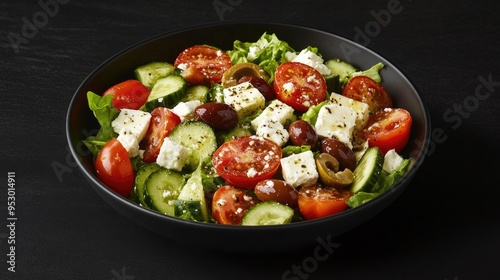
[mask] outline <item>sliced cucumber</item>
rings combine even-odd
[[[187,121],[176,126],[169,136],[169,138],[189,149],[190,149],[189,156],[189,166],[192,171],[196,169],[201,161],[211,156],[217,147],[216,137],[211,127],[203,122],[195,121]]]
[[[138,202],[143,206],[147,207],[145,200],[145,183],[150,174],[160,169],[161,168],[158,164],[154,163],[149,163],[151,164],[146,164],[141,167],[138,171],[136,175],[134,187],[134,192],[137,198],[138,198]]]
[[[279,203],[275,201],[265,201],[257,204],[248,210],[245,214],[242,220],[242,225],[252,226],[253,225],[276,225],[290,223],[294,215],[294,210],[290,207]]]
[[[185,182],[184,178],[180,173],[163,168],[162,168],[150,174],[146,180],[145,187],[145,202],[149,208],[170,216],[175,216],[175,212],[173,200],[177,199],[182,189]]]
[[[186,95],[181,101],[183,102],[190,101],[198,100],[202,103],[206,103],[208,100],[209,88],[205,86],[201,85],[193,85],[195,86],[190,86],[187,88]]]
[[[224,141],[222,142],[227,142],[232,140],[237,137],[243,136],[247,136],[252,135],[252,133],[249,127],[239,124],[238,125],[225,134],[224,135],[222,140]]]
[[[152,89],[145,105],[147,110],[150,111],[157,107],[164,107],[171,108],[177,104],[181,99],[185,97],[186,93],[187,83],[180,75],[173,74],[166,77],[158,79]]]
[[[162,78],[168,76],[174,72],[174,67],[172,64],[164,62],[153,62],[137,67],[134,71],[136,78],[143,84],[147,87],[151,89],[159,78]]]
[[[340,76],[337,74],[333,74],[325,78],[325,80],[327,87],[327,92],[328,94],[333,93],[341,93]]]
[[[209,218],[208,212],[202,180],[201,171],[202,166],[200,165],[188,180],[182,189],[177,199],[174,203],[175,207],[175,214],[177,217],[190,219],[191,218],[198,221],[204,222],[208,222]]]
[[[339,76],[339,80],[341,85],[345,84],[349,78],[351,73],[358,71],[358,69],[352,65],[340,59],[331,59],[326,62],[325,65],[331,70],[332,74],[340,75]]]
[[[382,171],[383,164],[384,160],[383,156],[377,147],[370,147],[364,153],[354,171],[354,180],[351,186],[351,192],[356,193],[361,191],[366,192],[370,192],[373,187],[379,178]]]

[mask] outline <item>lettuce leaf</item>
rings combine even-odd
[[[314,106],[310,106],[308,110],[301,116],[301,119],[308,122],[312,125],[314,126],[317,120],[318,115],[321,108],[325,105],[329,103],[329,102],[330,101],[326,100]]]
[[[288,52],[296,52],[287,42],[279,40],[275,34],[269,34],[265,33],[255,42],[242,42],[238,40],[234,41],[232,50],[227,51],[233,64],[236,64],[246,62],[251,62],[259,65],[270,75],[270,79],[268,81],[270,84],[274,79],[274,74],[277,66],[286,61],[285,54]]]
[[[348,207],[354,208],[359,206],[377,197],[381,194],[385,192],[395,183],[403,177],[406,173],[410,164],[412,159],[404,159],[397,169],[390,173],[382,171],[381,175],[371,192],[359,192],[350,197],[347,201]]]
[[[119,112],[112,104],[113,95],[100,96],[90,91],[87,94],[87,98],[89,106],[100,125],[100,129],[96,135],[87,137],[83,142],[92,153],[95,157],[101,149],[108,141],[117,136],[113,129],[111,125],[112,121],[116,118]]]

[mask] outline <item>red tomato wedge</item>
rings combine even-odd
[[[141,142],[141,147],[145,149],[143,157],[143,162],[155,162],[158,156],[160,149],[165,137],[167,137],[176,126],[181,123],[181,118],[174,113],[169,109],[163,107],[159,107],[154,109],[151,113],[151,119],[149,127],[147,132],[144,138]]]
[[[355,76],[348,81],[345,86],[343,90],[342,95],[368,104],[369,108],[370,114],[373,114],[380,110],[380,109],[392,107],[392,99],[386,91],[383,86],[382,86],[371,78],[364,76]]]
[[[277,144],[272,141],[262,137],[252,136],[243,136],[224,143],[213,153],[212,160],[213,165],[216,171],[221,177],[234,186],[252,190],[258,182],[265,179],[269,179],[274,176],[278,169],[282,155],[281,149]]]
[[[366,127],[362,133],[364,138],[368,140],[369,146],[374,146],[378,147],[382,154],[383,154],[392,149],[399,153],[406,145],[409,139],[412,122],[412,118],[410,114],[407,110],[399,108],[386,108],[378,111],[375,115],[371,116]]]
[[[134,183],[134,173],[128,152],[116,138],[112,138],[109,142],[105,144],[98,154],[94,162],[98,177],[105,185],[122,196],[128,198],[132,191]]]
[[[245,190],[236,188],[232,186],[227,185],[219,188],[214,194],[212,202],[212,215],[219,224],[223,224],[240,225],[242,222],[243,215],[252,207],[259,201],[251,194],[246,192]]]
[[[323,187],[318,184],[302,187],[299,191],[298,201],[299,209],[303,217],[308,220],[326,217],[346,210],[348,206],[345,201],[353,194],[348,190],[339,190],[327,187]]]
[[[188,48],[178,55],[174,63],[174,67],[185,69],[185,73],[181,74],[189,83],[194,84],[213,84],[218,83],[221,81],[223,73],[233,65],[228,54],[221,50],[213,47],[201,45],[197,45]],[[200,81],[200,73],[204,76],[205,80]]]
[[[285,62],[276,69],[274,81],[274,86],[277,98],[299,112],[306,112],[310,106],[316,105],[325,100],[327,87],[325,80],[317,70],[305,64],[296,62]]]
[[[103,96],[111,94],[114,95],[112,102],[114,107],[120,110],[124,108],[138,110],[141,106],[145,104],[150,93],[149,89],[137,80],[128,80],[113,86],[104,92]]]

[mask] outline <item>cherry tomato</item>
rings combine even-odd
[[[258,182],[273,177],[278,169],[282,155],[281,149],[277,144],[272,141],[262,137],[252,136],[243,136],[234,139],[223,144],[213,153],[212,162],[217,173],[224,179],[234,186],[252,190]]]
[[[244,190],[236,188],[232,186],[227,185],[219,188],[214,194],[212,202],[212,215],[218,223],[223,224],[239,225],[242,223],[242,219],[244,215],[251,207],[255,205],[258,201],[252,194],[248,193]]]
[[[398,108],[386,108],[377,112],[375,115],[371,116],[366,127],[363,131],[363,135],[368,141],[369,146],[377,146],[383,155],[384,154],[391,149],[395,149],[396,152],[400,152],[406,145],[409,139],[412,122],[412,118],[409,112],[404,109]]]
[[[302,187],[299,191],[298,201],[299,209],[303,217],[308,220],[326,217],[346,210],[348,206],[345,201],[353,194],[350,190],[339,190],[329,187],[323,187],[318,184]]]
[[[158,156],[160,149],[165,137],[169,135],[172,130],[179,124],[181,123],[181,118],[174,113],[169,109],[163,107],[159,107],[154,109],[151,113],[151,119],[149,127],[147,132],[144,138],[141,142],[141,147],[145,149],[143,156],[143,162],[155,162]]]
[[[223,73],[232,66],[231,58],[222,50],[210,46],[196,45],[188,48],[178,55],[174,63],[174,67],[179,67],[181,64],[183,69],[189,69],[191,70],[195,78],[200,71],[202,73],[209,84],[219,83],[221,81]],[[189,82],[189,76],[184,78]],[[200,78],[194,79],[192,80],[195,81]],[[195,83],[199,85],[199,81]],[[190,69],[191,66],[195,67]]]
[[[128,198],[132,191],[134,183],[134,174],[131,162],[127,151],[116,138],[112,138],[109,142],[105,144],[98,154],[95,161],[95,166],[98,177],[105,185],[122,196]]]
[[[276,93],[278,99],[300,112],[305,112],[311,106],[316,105],[325,100],[326,96],[326,84],[325,80],[319,72],[310,66],[296,62],[285,62],[278,67],[275,73],[274,86]]]
[[[355,76],[348,81],[345,86],[343,90],[342,95],[368,104],[369,108],[370,114],[373,114],[380,110],[380,109],[392,107],[392,100],[384,88],[384,87],[372,79],[368,77],[364,76]]]
[[[113,86],[104,92],[103,96],[111,94],[114,95],[112,102],[114,107],[120,110],[124,108],[138,110],[141,106],[145,104],[150,93],[150,89],[149,89],[137,80],[128,80]]]

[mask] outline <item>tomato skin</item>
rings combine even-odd
[[[181,123],[181,118],[174,113],[169,109],[163,107],[159,107],[154,109],[151,113],[151,119],[149,127],[147,132],[144,138],[140,143],[141,147],[145,149],[143,156],[143,162],[155,162],[157,158],[162,144],[164,140],[177,125]]]
[[[219,188],[214,194],[212,202],[212,215],[219,224],[241,225],[244,214],[259,201],[251,194],[246,192],[245,190],[239,189],[229,185],[227,185]]]
[[[303,217],[308,220],[316,219],[326,217],[343,211],[349,208],[345,201],[353,194],[348,190],[339,190],[328,187],[323,187],[318,184],[303,187],[299,190],[298,203],[299,209]]]
[[[279,168],[282,155],[281,149],[277,144],[272,141],[262,137],[252,136],[243,136],[234,139],[223,144],[213,153],[212,162],[216,172],[229,183],[237,187],[248,189],[253,189],[258,182],[273,177]]]
[[[274,86],[277,98],[299,112],[306,112],[310,106],[316,105],[325,100],[327,87],[325,80],[317,70],[305,64],[296,62],[285,62],[276,69],[274,81]]]
[[[346,84],[343,90],[342,95],[368,104],[369,108],[370,114],[373,114],[380,110],[384,108],[388,108],[392,107],[392,100],[391,98],[382,85],[381,85],[372,79],[366,76],[355,76],[350,79]]]
[[[374,146],[378,147],[382,154],[383,154],[392,149],[399,153],[406,145],[409,139],[412,125],[412,118],[410,114],[407,110],[399,108],[386,108],[378,111],[375,115],[371,116],[366,127],[363,131],[363,137],[368,140],[369,146]]]
[[[98,177],[105,185],[122,196],[128,198],[132,191],[134,183],[134,174],[131,162],[127,151],[116,138],[112,138],[107,144],[105,144],[98,154],[94,163]]]
[[[174,63],[174,67],[178,67],[183,64],[182,68],[188,71],[192,71],[192,75],[186,75],[189,83],[190,76],[194,77],[191,81],[192,84],[200,84],[200,76],[199,73],[203,74],[209,84],[219,83],[221,81],[223,73],[233,65],[228,54],[221,50],[213,47],[200,45],[196,45],[186,49],[178,55]],[[192,65],[195,69],[190,69]],[[202,82],[203,85],[206,82]]]
[[[149,89],[137,80],[127,80],[111,87],[104,92],[103,96],[111,94],[114,95],[112,103],[115,108],[120,110],[124,108],[138,110],[141,106],[145,104],[150,93],[150,89]]]

